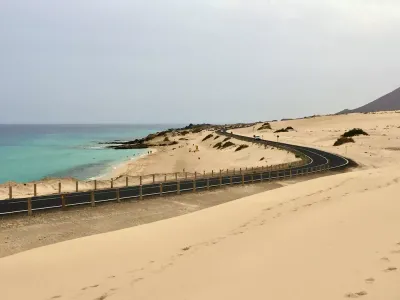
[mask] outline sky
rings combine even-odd
[[[374,100],[400,86],[400,1],[396,0],[174,0],[24,0],[0,0],[0,123],[223,123],[257,121],[335,113],[346,108],[355,108]]]

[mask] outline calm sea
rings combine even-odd
[[[107,173],[114,165],[146,151],[147,150],[121,150],[105,149],[99,142],[118,140],[128,140],[143,137],[151,133],[175,126],[171,125],[0,125],[0,184],[9,181],[26,182],[41,179],[45,177],[74,177],[80,179],[87,179]]]

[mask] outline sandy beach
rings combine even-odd
[[[392,165],[399,162],[400,158],[400,111],[398,112],[384,112],[364,114],[351,114],[345,115],[323,116],[305,119],[271,122],[272,130],[266,130],[258,131],[258,133],[263,135],[265,139],[276,140],[277,134],[282,142],[313,147],[326,151],[339,154],[355,160],[363,167],[379,168]],[[354,137],[356,143],[350,143],[337,147],[332,145],[344,132],[354,128],[361,128],[370,135]],[[253,128],[234,129],[237,134],[253,136]],[[296,130],[283,133],[275,133],[273,131],[291,126]]]
[[[399,146],[400,116],[396,113],[331,116],[271,123],[273,129],[264,131],[264,138],[276,138],[272,130],[292,125],[296,131],[279,134],[281,141],[314,147],[342,154],[347,150],[347,155],[362,166],[348,173],[333,173],[329,176],[289,185],[184,215],[122,230],[72,240],[26,251],[0,259],[0,287],[8,299],[117,299],[274,299],[380,299],[395,300],[400,298],[400,203],[397,198],[400,191]],[[355,143],[332,147],[334,141],[346,131],[355,127],[364,129],[370,136],[355,137]],[[234,130],[243,134],[253,135],[252,128]]]
[[[292,153],[274,148],[262,146],[233,139],[228,140],[235,144],[224,149],[213,148],[217,143],[225,141],[225,137],[217,134],[213,131],[204,131],[199,133],[189,133],[183,137],[170,134],[152,139],[153,144],[161,143],[167,136],[170,141],[175,141],[179,144],[168,146],[147,148],[152,154],[146,154],[139,157],[132,157],[128,160],[115,166],[109,173],[98,177],[95,185],[99,189],[111,187],[111,178],[113,182],[113,187],[125,187],[127,176],[129,185],[140,185],[140,176],[142,176],[142,183],[152,182],[154,173],[156,181],[174,180],[176,172],[180,178],[185,178],[185,171],[192,177],[195,171],[199,174],[219,172],[219,170],[247,168],[274,165],[299,161]],[[25,184],[19,183],[11,183],[13,190],[13,198],[30,197],[34,196],[34,184],[37,184],[37,195],[42,195],[58,193],[60,182],[62,193],[75,192],[77,179],[71,178],[51,178]],[[78,181],[78,191],[85,191],[94,189],[94,180]],[[0,199],[9,199],[9,184],[0,184]],[[235,151],[238,146],[244,144],[249,146],[241,151]],[[214,136],[204,141],[202,140],[210,133]]]
[[[249,197],[183,216],[114,232],[74,240],[36,249],[0,259],[0,287],[10,300],[17,299],[124,299],[131,297],[138,299],[335,299],[357,298],[364,294],[366,299],[397,299],[400,295],[399,281],[400,255],[399,219],[400,204],[396,196],[400,190],[398,183],[400,175],[398,168],[360,171],[317,179]]]

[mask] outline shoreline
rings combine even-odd
[[[22,183],[0,184],[0,199],[9,199],[9,186],[12,186],[12,199],[20,198],[33,197],[36,184],[37,196],[65,193],[80,192],[93,190],[95,186],[100,189],[123,187],[136,185],[150,183],[154,181],[161,182],[175,179],[176,174],[181,178],[186,178],[186,173],[191,177],[195,172],[199,174],[216,172],[220,170],[258,167],[293,162],[299,159],[292,153],[271,147],[266,147],[248,142],[226,138],[217,134],[211,127],[200,131],[176,130],[156,133],[145,137],[147,145],[152,145],[139,155],[126,158],[120,162],[112,164],[104,173],[86,180],[78,180],[72,177],[64,178],[47,178],[43,180]],[[225,144],[230,144],[223,148],[215,146]],[[210,134],[214,137],[206,139]],[[247,146],[237,151],[243,145]],[[151,155],[145,152],[152,151]]]
[[[139,154],[135,156],[128,156],[130,157],[123,160],[116,161],[110,165],[107,169],[107,171],[102,173],[102,174],[85,179],[86,181],[95,180],[105,180],[116,179],[122,176],[123,176],[123,168],[133,161],[136,161],[145,157],[150,154],[144,152]],[[157,151],[154,149],[147,149],[145,150],[152,151]],[[119,175],[112,175],[114,174],[121,174]],[[121,151],[119,150],[114,150],[117,151]]]
[[[122,161],[117,164],[112,165],[110,170],[104,174],[96,177],[90,180],[105,180],[118,179],[126,175],[126,171],[128,167],[131,163],[136,162],[150,155],[157,153],[157,149],[155,148],[149,148],[145,150],[152,151],[152,153],[143,153],[137,156],[131,157]],[[122,151],[120,150],[115,150],[118,151]]]

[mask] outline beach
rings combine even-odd
[[[272,130],[263,130],[258,132],[266,139],[275,140],[279,134],[279,140],[286,143],[294,144],[313,147],[354,159],[361,167],[370,168],[375,168],[388,167],[398,163],[400,160],[400,111],[396,112],[381,112],[365,114],[332,115],[330,116],[319,116],[302,119],[275,122],[271,122]],[[354,137],[356,143],[350,143],[339,146],[333,146],[334,142],[345,132],[354,128],[361,128],[370,136],[358,136]],[[253,134],[252,128],[234,129],[237,134],[252,136]],[[291,126],[295,129],[284,133],[274,133],[274,131]]]
[[[337,299],[356,298],[364,294],[366,299],[398,299],[399,294],[400,241],[398,233],[400,226],[398,194],[399,190],[398,179],[400,175],[398,168],[375,171],[360,171],[317,179],[249,197],[179,217],[114,232],[83,238],[39,248],[0,259],[0,287],[10,300],[28,298],[33,299],[125,299],[130,296],[139,299],[300,299]]]
[[[292,125],[293,131],[278,133],[281,141],[313,147],[345,155],[359,163],[359,167],[345,173],[331,172],[327,176],[297,182],[198,211],[121,230],[69,240],[0,258],[0,287],[9,299],[117,299],[133,298],[138,299],[316,299],[380,299],[395,300],[400,297],[400,235],[400,203],[397,198],[400,191],[399,146],[400,119],[398,113],[387,113],[326,116],[270,123],[273,129],[260,132],[267,139],[276,139],[277,135],[274,131]],[[354,128],[361,128],[370,135],[353,137],[355,142],[336,147],[332,144],[345,132]],[[253,127],[232,130],[239,134],[253,135]],[[159,150],[153,157],[163,152]]]
[[[132,157],[110,168],[109,172],[90,180],[78,180],[78,191],[84,191],[93,190],[95,186],[94,180],[96,179],[96,189],[110,188],[113,179],[112,187],[124,187],[128,178],[128,185],[139,185],[141,175],[143,184],[153,182],[153,174],[156,181],[174,180],[177,172],[180,179],[185,177],[187,172],[191,177],[196,172],[200,175],[205,173],[209,174],[213,172],[217,173],[221,170],[237,170],[255,167],[268,166],[299,161],[294,154],[281,150],[232,139],[228,140],[235,145],[222,149],[213,148],[218,143],[223,142],[226,138],[215,133],[215,131],[206,130],[196,133],[190,132],[182,136],[169,133],[164,136],[156,137],[150,140],[155,145],[162,144],[166,137],[172,142],[177,141],[175,145],[167,146],[151,147],[147,149],[142,149],[142,154]],[[32,197],[34,193],[34,184],[36,184],[37,195],[44,195],[58,193],[61,182],[61,193],[75,192],[77,183],[76,178],[48,178],[43,180],[26,183],[14,183],[0,184],[0,199],[7,199],[9,195],[9,185],[13,187],[13,198]],[[240,144],[249,146],[241,151],[235,151]],[[203,140],[207,135],[214,135],[204,142]],[[112,150],[121,152],[133,150]]]

